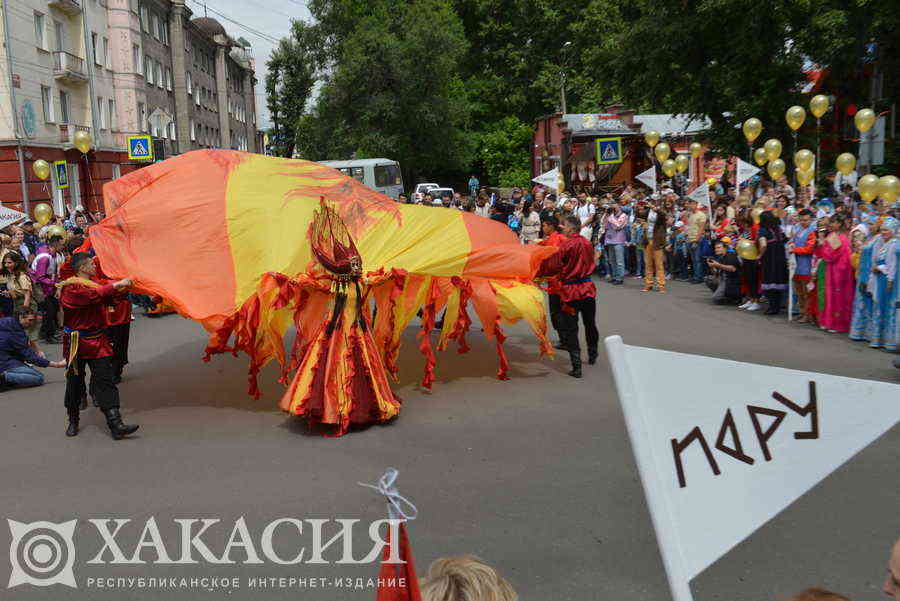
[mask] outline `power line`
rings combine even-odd
[[[212,8],[209,8],[207,4],[198,0],[192,0],[195,4],[202,6],[210,12],[217,15],[223,19],[231,23],[264,40],[274,44],[278,44],[280,40],[259,31],[241,23],[218,11]]]

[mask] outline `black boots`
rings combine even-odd
[[[570,355],[572,366],[572,370],[567,374],[575,378],[582,378],[582,364],[580,356],[570,353]]]
[[[109,428],[113,439],[119,440],[133,433],[139,429],[139,425],[130,425],[122,423],[122,419],[118,408],[111,408],[103,411],[106,417]]]
[[[66,430],[66,437],[72,437],[77,436],[79,431],[79,423],[80,413],[78,410],[72,411],[70,410],[68,413],[68,426]]]
[[[589,365],[595,365],[598,357],[598,353],[597,350],[590,351],[589,349],[588,356],[588,361]]]

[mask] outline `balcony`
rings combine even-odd
[[[79,14],[82,12],[82,8],[80,0],[51,0],[48,4],[49,8],[54,8],[70,16],[74,16]]]
[[[70,146],[74,146],[74,139],[76,132],[81,131],[92,132],[91,127],[87,126],[68,123],[69,124],[59,124],[59,141]]]
[[[57,51],[53,53],[54,59],[54,77],[58,80],[67,83],[75,84],[87,82],[88,78],[85,67],[85,60],[65,51]]]

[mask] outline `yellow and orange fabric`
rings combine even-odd
[[[105,272],[114,277],[132,277],[142,292],[163,297],[182,315],[199,321],[211,334],[206,354],[245,351],[250,357],[250,394],[258,395],[255,376],[270,359],[279,361],[286,384],[323,322],[331,317],[333,295],[310,247],[310,223],[322,197],[337,211],[355,243],[363,262],[362,294],[377,310],[372,324],[375,349],[389,372],[396,374],[396,359],[403,330],[421,309],[424,321],[418,344],[427,361],[423,383],[427,388],[434,379],[435,358],[430,331],[443,308],[447,311],[437,345],[442,350],[453,339],[464,353],[473,309],[483,325],[486,337],[495,340],[500,358],[499,378],[507,377],[501,325],[524,319],[537,337],[543,354],[549,352],[542,294],[532,280],[541,261],[556,250],[535,245],[522,246],[507,226],[473,214],[451,209],[400,204],[329,167],[308,161],[283,159],[226,150],[194,151],[136,171],[103,186],[108,218],[91,228],[91,240]],[[283,336],[291,324],[297,326],[297,337],[290,355],[283,352]]]

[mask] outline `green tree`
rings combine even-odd
[[[276,156],[291,157],[293,152],[297,135],[297,124],[303,114],[315,81],[315,71],[313,58],[305,46],[305,37],[306,29],[301,25],[295,24],[291,38],[282,38],[267,62],[268,71],[265,82],[268,106],[273,123],[271,130],[271,145]]]
[[[530,179],[530,145],[532,137],[532,127],[515,117],[506,117],[489,125],[479,137],[479,145],[477,155],[482,164],[488,183],[505,187],[514,186],[527,186]]]

